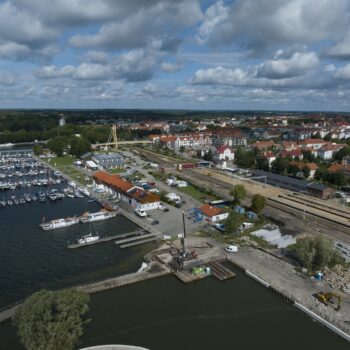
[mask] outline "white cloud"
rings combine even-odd
[[[53,65],[48,65],[50,66],[45,66],[36,71],[35,73],[38,78],[45,79],[53,79],[65,77],[70,77],[75,73],[76,69],[74,66],[70,65],[65,66],[60,68]]]
[[[210,84],[231,85],[246,85],[248,76],[246,72],[239,68],[234,68],[234,69],[218,66],[218,67],[206,69],[201,69],[195,72],[195,74],[191,82],[194,84]]]
[[[303,74],[309,70],[314,68],[318,65],[319,61],[317,54],[314,52],[294,52],[290,57],[286,58],[279,58],[283,55],[283,51],[280,51],[278,56],[275,59],[266,61],[258,66],[256,72],[257,77],[263,77],[271,79],[280,79],[294,77],[299,76]]]
[[[171,63],[167,62],[165,62],[161,64],[161,68],[163,72],[169,73],[173,73],[178,71],[182,69],[184,67],[184,63],[180,62]]]
[[[98,32],[91,34],[81,34],[73,35],[70,40],[70,44],[76,47],[82,48],[99,47],[106,49],[133,48],[144,46],[155,41],[163,42],[162,47],[166,47],[169,42],[169,27],[172,31],[176,28],[186,27],[196,24],[202,17],[202,13],[197,0],[186,0],[174,1],[166,0],[149,3],[147,7],[145,2],[142,6],[136,7],[133,12],[126,16],[109,22],[102,25]]]
[[[342,59],[349,59],[350,57],[350,33],[344,37],[333,45],[331,46],[327,49],[325,51],[326,56]]]
[[[323,40],[333,40],[339,39],[342,34],[347,29],[350,17],[350,3],[346,0],[236,0],[231,6],[227,19],[222,21],[214,26],[208,34],[207,42],[212,46],[223,45],[231,43],[238,45],[244,45],[257,51],[275,44],[297,44],[308,43]]]
[[[334,73],[334,77],[338,79],[350,80],[350,63],[342,67],[335,70]]]
[[[198,33],[196,37],[199,42],[203,43],[207,40],[211,33],[215,28],[217,26],[228,18],[229,12],[229,6],[225,6],[224,2],[221,0],[210,6],[209,6],[205,13],[203,21],[198,30]]]

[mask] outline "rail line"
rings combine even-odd
[[[344,219],[349,219],[350,221],[350,213],[344,212],[340,210],[333,208],[328,207],[330,206],[324,206],[315,202],[297,198],[290,196],[279,195],[279,198],[281,198],[298,203],[302,205],[306,204],[309,207],[316,208],[314,209],[321,210],[330,214],[338,216]]]
[[[339,213],[343,213],[349,217],[350,219],[350,210],[343,209],[339,208],[334,208],[334,207],[318,201],[311,198],[309,198],[305,196],[300,193],[294,193],[292,194],[288,194],[288,196],[299,199],[305,201],[309,203],[315,204],[326,208],[329,209],[338,211]]]
[[[311,212],[306,209],[305,208],[305,212],[309,215],[314,216],[324,221],[331,222],[333,226],[335,224],[344,228],[344,227],[348,229],[350,228],[350,224],[343,223],[333,219],[329,218],[327,218],[319,214],[312,212]],[[300,212],[304,212],[304,209],[287,203],[282,202],[272,198],[268,198],[267,201],[269,206],[271,206],[277,209],[282,210],[282,209],[277,207],[273,205],[271,205],[271,201],[273,203],[277,203],[278,205],[287,207]]]

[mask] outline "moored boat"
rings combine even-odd
[[[43,223],[39,225],[43,230],[51,230],[66,227],[79,223],[79,218],[77,217],[67,217],[69,218],[64,218],[52,220],[48,222],[43,222]]]
[[[116,211],[111,211],[101,210],[101,211],[93,213],[85,213],[81,216],[80,220],[82,223],[86,223],[104,220],[109,219],[114,217],[119,213]]]

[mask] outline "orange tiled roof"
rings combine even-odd
[[[121,177],[117,175],[113,175],[103,171],[98,171],[94,173],[94,178],[105,183],[106,184],[115,187],[124,192],[126,192],[131,189],[134,185],[123,179]]]
[[[208,217],[212,217],[220,214],[223,213],[223,210],[214,206],[212,206],[208,204],[203,204],[199,209],[204,215]]]

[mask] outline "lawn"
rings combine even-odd
[[[214,199],[214,197],[205,193],[204,193],[195,187],[191,186],[193,185],[189,185],[186,187],[177,187],[178,190],[189,195],[194,198],[202,202],[206,199]]]
[[[125,173],[126,171],[125,169],[115,168],[113,169],[106,170],[108,171],[108,173],[114,174]]]
[[[77,159],[69,155],[65,155],[67,156],[48,158],[44,158],[45,161],[50,164],[58,168],[61,167],[71,165],[73,165],[73,162]]]

